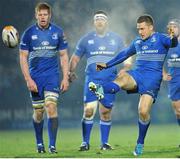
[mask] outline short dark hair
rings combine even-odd
[[[94,15],[99,14],[104,14],[105,16],[109,16],[108,15],[106,12],[102,10],[99,10],[95,12]]]
[[[35,8],[35,13],[36,13],[41,10],[46,9],[44,10],[48,10],[49,15],[51,12],[51,7],[48,3],[42,2],[44,3],[38,3]]]
[[[151,15],[150,15],[147,14],[143,15],[139,17],[138,16],[137,23],[141,23],[146,22],[147,24],[154,25],[154,21]]]

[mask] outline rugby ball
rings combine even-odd
[[[16,28],[12,26],[6,26],[3,28],[2,35],[2,39],[5,45],[10,48],[13,48],[17,46],[19,42],[19,36],[18,32]]]

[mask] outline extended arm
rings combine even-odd
[[[129,47],[127,48],[122,51],[114,58],[108,62],[106,64],[107,69],[108,68],[116,65],[122,62],[128,58],[129,57],[135,54],[136,53],[135,48]]]
[[[122,62],[128,58],[129,57],[135,54],[136,52],[135,48],[133,44],[132,43],[129,47],[123,50],[116,56],[111,60],[108,62],[103,64],[101,63],[98,64],[97,62],[97,70],[100,70],[108,68],[116,65]]]

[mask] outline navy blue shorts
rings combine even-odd
[[[168,82],[168,89],[169,87],[168,97],[173,101],[175,101],[180,100],[180,80],[175,81],[173,80],[172,80]]]
[[[46,76],[35,78],[33,78],[33,79],[37,85],[38,89],[38,92],[30,92],[32,100],[33,101],[37,101],[44,100],[44,92],[46,91],[53,92],[59,94],[60,90],[59,86],[60,84],[60,80],[59,75],[54,75],[56,76]]]
[[[160,88],[160,86],[162,79],[162,73],[160,72],[156,72],[141,70],[131,70],[126,72],[130,75],[131,75],[136,82],[137,86],[137,90],[134,92],[132,93],[146,94],[150,94],[148,95],[152,96],[152,98],[156,99],[157,97],[158,92]],[[130,93],[131,93],[131,91],[127,91]]]

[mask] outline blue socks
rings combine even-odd
[[[111,126],[111,121],[104,121],[100,120],[100,126],[101,140],[102,145],[106,143],[108,143],[109,134]]]
[[[37,146],[39,144],[43,144],[43,128],[44,120],[43,120],[39,123],[35,122],[33,118],[33,124],[35,132],[36,140]]]
[[[49,141],[49,147],[52,146],[54,146],[55,148],[56,140],[57,133],[58,127],[58,117],[54,117],[56,118],[48,118],[48,127]]]
[[[82,119],[82,130],[83,142],[87,143],[88,144],[89,144],[90,136],[93,124],[93,120],[90,120]]]
[[[149,126],[150,125],[150,121],[145,122],[139,119],[138,123],[139,127],[139,134],[137,142],[137,144],[144,144],[144,140]]]
[[[120,88],[116,83],[112,82],[107,82],[109,83],[106,83],[102,85],[104,92],[105,93],[115,94],[116,93],[121,90],[120,89]]]

